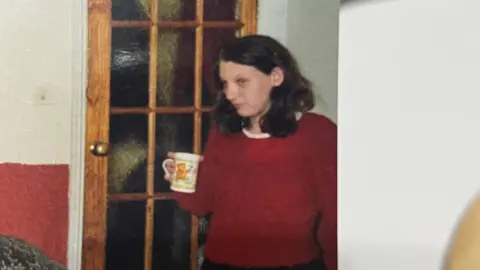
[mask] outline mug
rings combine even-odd
[[[175,162],[175,170],[171,177],[171,183],[170,188],[174,191],[188,193],[194,193],[196,189],[197,181],[197,177],[198,167],[200,162],[201,156],[196,154],[188,153],[175,153],[175,161],[171,159],[165,159],[162,164],[162,166],[166,174],[170,174],[165,166],[168,161]]]

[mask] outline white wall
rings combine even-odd
[[[313,83],[316,96],[316,106],[313,111],[323,114],[335,121],[337,120],[337,99],[338,49],[339,5],[338,0],[260,0],[258,32],[263,34],[267,34],[277,39],[288,47],[296,57],[303,72]]]
[[[286,44],[287,40],[287,8],[288,0],[258,0],[259,5],[258,12],[258,24],[257,29],[258,33],[263,34],[269,35],[278,40],[284,44]]]
[[[478,164],[480,149],[480,131],[479,124],[480,109],[478,105],[480,84],[478,73],[480,69],[479,1],[475,0],[382,0],[344,7],[341,11],[340,27],[339,93],[340,161],[339,221],[340,270],[407,270],[438,270],[452,229],[461,213],[480,185],[480,168]]]
[[[338,0],[289,0],[287,8],[287,37],[286,44],[296,56],[306,76],[313,81],[316,97],[316,106],[314,111],[325,115],[335,121],[337,120],[337,110],[338,54],[339,8]]]
[[[70,158],[70,131],[72,84],[73,36],[71,23],[72,19],[72,1],[56,0],[43,1],[18,0],[14,1],[0,1],[0,118],[2,123],[2,130],[0,134],[0,162],[43,163],[68,163]]]

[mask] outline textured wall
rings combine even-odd
[[[24,165],[5,163],[0,165],[0,234],[8,234],[25,239],[45,251],[47,255],[65,265],[66,261],[68,222],[68,165]]]

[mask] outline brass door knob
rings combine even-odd
[[[91,144],[89,148],[92,154],[96,156],[104,156],[108,155],[109,150],[109,146],[108,143],[102,142],[96,142],[92,144]]]

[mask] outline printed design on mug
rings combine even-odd
[[[184,181],[188,180],[191,176],[194,168],[195,167],[188,163],[177,163],[176,178],[176,180],[183,181]]]

